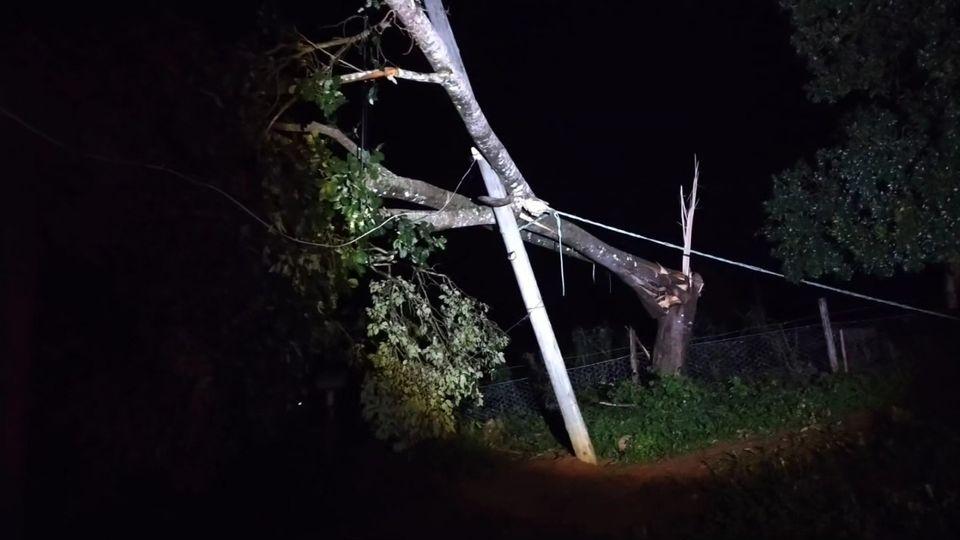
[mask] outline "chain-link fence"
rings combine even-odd
[[[535,381],[528,377],[508,381],[486,385],[481,388],[484,402],[483,406],[470,412],[471,416],[479,418],[487,418],[505,413],[519,414],[536,412],[553,398],[544,394],[544,381]],[[631,377],[632,373],[628,354],[616,358],[568,369],[571,385],[577,391],[599,384],[617,382]]]
[[[697,339],[691,342],[683,372],[687,376],[702,380],[724,380],[735,376],[746,379],[766,377],[801,377],[830,370],[825,333],[820,323],[804,326],[773,328],[767,327],[751,334],[714,336]],[[841,371],[859,370],[892,359],[896,354],[892,343],[883,337],[883,322],[889,323],[891,319],[875,320],[838,323],[833,328],[838,366]],[[543,374],[539,377],[525,377],[487,385],[481,388],[484,398],[483,406],[470,411],[470,416],[483,419],[506,413],[520,414],[537,412],[552,400]],[[572,385],[577,392],[599,384],[618,382],[632,377],[630,355],[626,355],[567,369]],[[641,353],[638,362],[642,371],[650,368],[649,359]],[[597,355],[622,353],[623,348],[591,354]],[[582,360],[582,354],[565,359],[568,363]],[[902,317],[895,321],[899,325],[904,322]]]

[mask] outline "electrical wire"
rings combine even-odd
[[[884,299],[804,279],[798,281],[806,285],[857,298],[900,308],[950,320],[960,321],[959,317],[902,303]],[[640,239],[677,250],[684,251],[683,247],[678,245],[629,231],[575,215],[557,210],[552,210],[557,214],[627,236]],[[784,274],[753,265],[691,249],[690,253],[709,259],[760,273],[782,278],[787,278]]]

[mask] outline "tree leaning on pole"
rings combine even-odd
[[[563,236],[563,255],[600,265],[621,279],[637,296],[647,313],[658,321],[658,333],[652,356],[654,366],[661,374],[676,374],[682,365],[691,336],[697,301],[703,285],[701,277],[694,272],[688,276],[609,245],[572,223],[541,220],[523,228],[521,234],[525,242],[555,251],[560,249],[558,239]],[[345,74],[339,77],[343,84],[365,80],[384,78],[442,85],[455,106],[477,147],[504,184],[509,204],[518,219],[532,220],[523,210],[525,204],[542,204],[519,171],[503,144],[496,136],[474,96],[461,64],[451,58],[447,48],[431,22],[414,1],[387,0],[392,12],[385,20],[399,20],[433,67],[434,73],[420,73],[394,67]],[[386,215],[402,213],[409,219],[430,225],[435,231],[474,226],[494,226],[496,221],[491,207],[475,203],[468,198],[421,180],[401,176],[379,165],[379,175],[368,180],[368,187],[381,198],[415,204],[432,210],[384,209]],[[336,127],[316,122],[302,125],[274,121],[271,126],[274,131],[300,132],[329,138],[354,155],[361,151],[357,144]],[[447,20],[441,8],[434,18]],[[438,3],[432,0],[426,5],[435,7]]]
[[[704,282],[698,274],[687,276],[608,245],[575,225],[561,222],[564,254],[599,264],[617,276],[636,293],[647,313],[658,321],[658,335],[653,354],[654,365],[661,373],[676,374],[682,365],[691,336],[697,301]],[[421,77],[416,74],[405,77],[424,82],[438,82],[447,93],[479,150],[502,181],[515,214],[521,219],[524,203],[540,202],[488,122],[473,93],[451,32],[446,35],[452,46],[448,47],[435,26],[450,29],[440,0],[429,0],[426,4],[435,25],[414,0],[386,0],[389,6],[433,68],[434,73]],[[373,187],[381,196],[416,203],[432,208],[444,208],[442,212],[425,212],[419,217],[437,230],[482,225],[494,225],[492,210],[426,183],[398,177],[387,172],[385,185]],[[559,249],[557,224],[551,220],[543,220],[522,232],[525,241],[553,250]],[[402,181],[409,188],[403,196],[391,185],[392,181]]]

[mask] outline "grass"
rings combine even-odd
[[[905,373],[896,367],[882,371],[847,375],[822,376],[808,381],[767,380],[748,382],[736,378],[720,383],[699,382],[688,378],[659,379],[644,387],[625,382],[613,387],[597,389],[579,394],[583,414],[597,452],[602,458],[631,462],[643,462],[697,450],[724,440],[768,434],[776,431],[827,422],[857,410],[876,408],[895,401],[905,387]],[[507,416],[474,428],[472,433],[496,448],[529,455],[563,450],[543,418],[536,416]],[[600,401],[613,402],[627,407],[601,406]]]
[[[960,451],[960,440],[955,429],[940,424],[907,419],[887,423],[865,440],[851,437],[849,433],[834,433],[827,441],[819,440],[817,447],[778,449],[743,460],[732,460],[715,473],[717,481],[709,490],[715,504],[712,511],[690,525],[690,537],[703,537],[701,533],[708,530],[713,538],[754,538],[759,530],[765,537],[788,538],[955,538],[960,530],[960,473],[954,463]]]
[[[882,370],[801,380],[729,381],[710,384],[681,378],[661,380],[639,387],[628,383],[578,394],[597,453],[604,458],[637,463],[690,452],[722,442],[727,443],[692,460],[672,461],[677,485],[662,492],[669,499],[656,502],[665,509],[691,507],[690,513],[666,512],[664,519],[648,519],[615,538],[956,538],[960,532],[960,471],[955,462],[960,453],[960,433],[956,419],[912,402],[909,388],[924,393],[906,367],[888,366]],[[510,416],[474,426],[462,440],[478,456],[491,447],[527,456],[566,452],[541,417]],[[609,497],[619,505],[635,495],[623,496],[624,485],[613,481],[606,488],[617,492]],[[636,504],[647,504],[642,477],[636,477]],[[600,400],[632,407],[600,406]],[[761,440],[736,441],[758,435]],[[684,476],[695,469],[701,472]]]
[[[687,518],[645,522],[641,531],[625,532],[622,538],[956,538],[960,531],[960,469],[955,465],[960,452],[960,431],[953,416],[941,417],[909,400],[908,387],[916,382],[905,367],[889,366],[881,370],[850,375],[824,376],[809,380],[770,380],[750,382],[734,379],[721,383],[704,383],[682,378],[662,380],[640,387],[628,383],[578,394],[596,450],[604,458],[628,462],[644,462],[693,451],[721,442],[776,433],[776,437],[724,446],[728,451],[705,454],[701,461],[711,473],[704,479],[687,485],[681,505],[700,502]],[[527,456],[565,451],[540,417],[508,416],[474,427],[472,440]],[[866,421],[838,422],[861,410],[875,412],[854,417]],[[609,407],[598,404],[601,400],[633,407]]]

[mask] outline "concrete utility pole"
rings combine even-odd
[[[587,463],[596,464],[596,456],[574,392],[550,321],[542,300],[538,286],[521,237],[511,205],[493,208],[494,213],[532,325],[567,431],[577,458]],[[477,149],[472,149],[474,157],[478,162],[489,196],[499,199],[508,196],[499,178]]]

